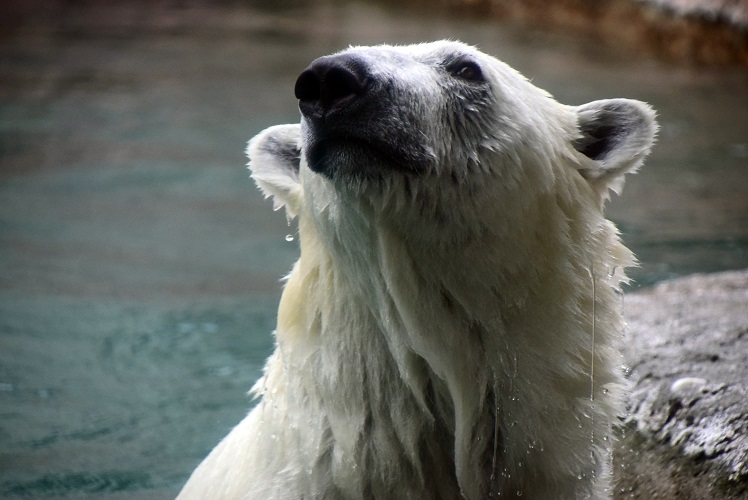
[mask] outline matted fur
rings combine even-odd
[[[350,134],[357,140],[327,148],[314,172],[308,167],[308,152],[320,139],[307,116],[300,125],[274,126],[255,137],[247,147],[254,179],[268,196],[298,219],[301,256],[287,280],[278,312],[277,346],[253,392],[262,400],[194,472],[180,498],[365,498],[484,499],[490,496],[540,498],[608,497],[611,428],[621,410],[623,383],[618,343],[623,329],[621,283],[634,260],[601,210],[611,188],[621,189],[623,175],[638,168],[651,147],[656,129],[653,112],[644,104],[627,100],[598,101],[578,108],[559,104],[502,62],[455,41],[410,46],[355,47],[335,56],[365,68],[386,99],[371,98],[367,119],[356,121]],[[451,68],[466,58],[480,67],[481,79],[461,80]],[[418,169],[389,165],[377,148],[417,159]]]

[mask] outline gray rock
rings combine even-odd
[[[641,56],[654,56],[671,60],[706,64],[748,66],[748,1],[744,0],[494,0],[439,0],[444,4],[517,24],[564,30],[580,35],[593,37],[612,48],[628,50]]]
[[[632,388],[630,410],[614,458],[618,480],[615,498],[671,498],[685,499],[722,498],[727,499],[748,498],[748,270],[708,275],[695,275],[661,284],[650,289],[625,295],[625,312],[629,326],[626,354]]]
[[[640,3],[645,4],[649,4],[666,11],[671,12],[678,16],[695,18],[710,22],[726,22],[740,29],[744,29],[748,28],[748,3],[744,0],[635,0]]]

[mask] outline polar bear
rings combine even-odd
[[[253,391],[262,400],[195,470],[180,498],[320,499],[594,498],[609,497],[611,429],[621,411],[624,388],[618,344],[623,330],[621,284],[634,258],[602,211],[610,190],[619,191],[625,174],[640,167],[657,133],[654,112],[645,103],[624,99],[602,100],[575,107],[560,104],[502,62],[460,42],[444,41],[407,46],[354,47],[313,61],[295,82],[302,123],[271,127],[249,141],[251,175],[262,190],[299,223],[300,258],[287,279],[279,306],[275,349]]]

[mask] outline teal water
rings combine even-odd
[[[2,15],[4,33],[0,40],[0,498],[172,498],[191,471],[252,405],[247,395],[273,345],[272,332],[281,283],[298,251],[282,213],[274,213],[247,177],[243,152],[247,139],[268,125],[299,120],[292,91],[296,75],[315,57],[353,44],[404,43],[448,37],[475,43],[514,66],[565,103],[576,104],[599,98],[625,96],[650,101],[659,111],[662,128],[655,152],[640,174],[630,178],[622,196],[613,200],[609,213],[641,260],[641,268],[631,273],[642,286],[682,274],[748,267],[748,74],[738,71],[676,67],[614,51],[591,41],[443,15],[388,10],[371,3],[294,1],[277,8],[272,2],[182,4],[122,2],[107,5],[34,2]]]

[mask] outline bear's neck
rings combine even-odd
[[[575,419],[585,408],[567,410],[567,401],[595,397],[614,377],[608,368],[616,364],[600,358],[612,355],[608,344],[620,323],[611,286],[605,246],[617,241],[614,231],[599,216],[591,238],[601,240],[585,254],[565,253],[574,246],[552,239],[591,229],[587,227],[563,229],[531,225],[530,236],[500,241],[490,232],[462,242],[459,247],[415,244],[393,224],[375,223],[363,214],[354,212],[322,221],[301,214],[299,226],[302,255],[288,281],[280,304],[277,337],[284,364],[285,382],[331,430],[334,453],[353,464],[379,464],[382,484],[404,466],[416,477],[424,478],[424,470],[438,470],[464,488],[470,484],[483,493],[487,486],[474,477],[489,478],[501,449],[530,453],[542,449],[544,429],[524,428],[525,422],[537,422],[539,416],[524,415],[526,409],[547,408],[549,420],[565,412]],[[606,367],[590,384],[590,365]],[[599,318],[584,315],[593,301]],[[500,461],[514,467],[524,459],[516,458]],[[569,216],[559,213],[554,216],[569,222]]]

